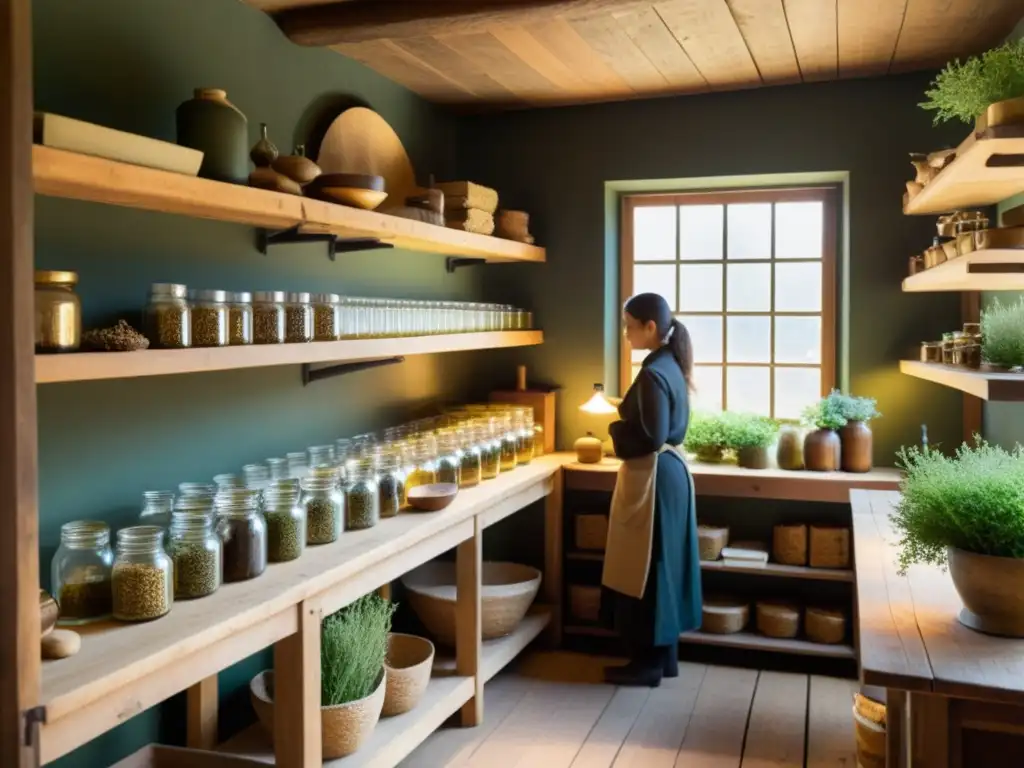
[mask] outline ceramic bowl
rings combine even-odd
[[[445,508],[454,500],[458,492],[458,485],[451,483],[437,483],[417,486],[409,490],[407,497],[410,505],[414,508],[421,511],[437,511]]]

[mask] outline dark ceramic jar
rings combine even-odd
[[[805,437],[804,444],[804,456],[805,468],[810,471],[836,471],[840,468],[841,452],[841,445],[839,435],[832,429],[818,429],[808,433]]]
[[[872,431],[865,421],[851,421],[839,431],[841,443],[841,469],[846,472],[863,473],[869,472],[873,465],[873,446]]]
[[[228,101],[224,90],[208,88],[195,89],[194,98],[181,104],[176,111],[177,144],[202,151],[204,155],[199,172],[200,176],[220,181],[241,184],[247,183],[249,171],[247,119],[244,114]]]

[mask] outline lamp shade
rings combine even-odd
[[[595,384],[593,394],[586,402],[579,406],[579,411],[594,415],[608,415],[617,414],[617,408],[608,400],[604,394],[603,385],[599,384]]]

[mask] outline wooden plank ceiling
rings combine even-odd
[[[631,0],[243,0],[271,14],[291,40],[304,45],[327,45],[435,102],[490,107],[523,107],[626,99],[879,75],[938,67],[950,59],[981,51],[1003,40],[1024,14],[1023,0],[671,0],[653,3]]]

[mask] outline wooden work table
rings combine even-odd
[[[861,676],[863,683],[883,687],[888,691],[889,767],[962,768],[1020,765],[1021,750],[1024,745],[1024,639],[1009,639],[978,633],[958,623],[962,604],[949,575],[936,567],[912,566],[904,577],[897,573],[897,536],[888,517],[899,496],[896,492],[854,491],[850,494],[853,512]]]

